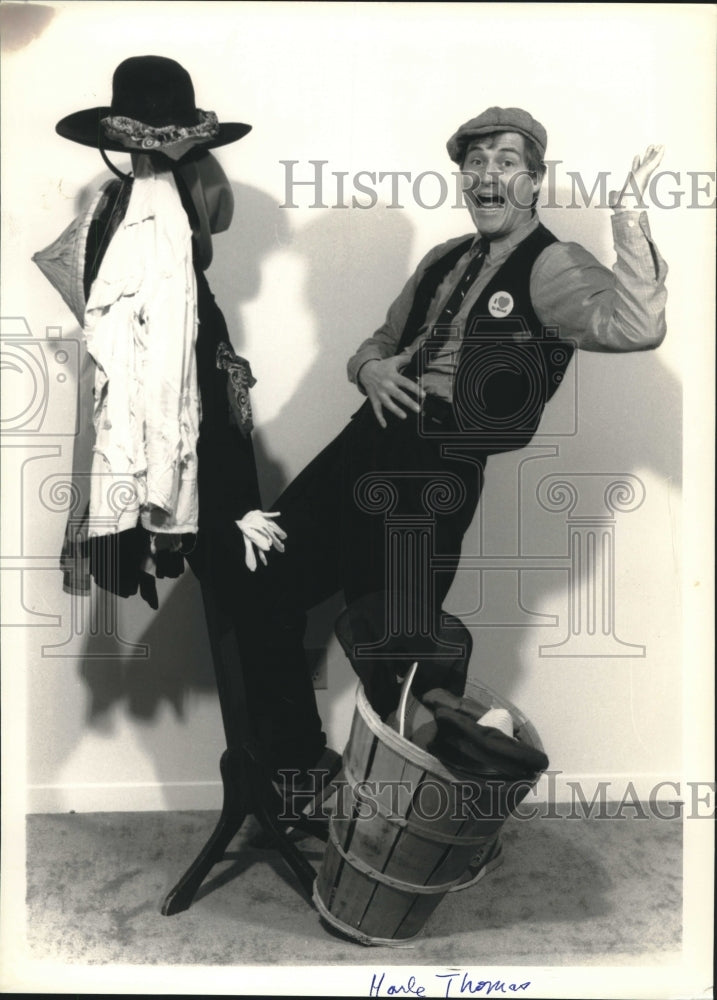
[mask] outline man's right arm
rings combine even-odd
[[[419,404],[414,397],[423,398],[423,391],[414,381],[401,375],[401,370],[409,362],[412,352],[409,348],[397,353],[402,333],[408,319],[418,286],[427,267],[437,259],[444,250],[444,245],[433,248],[423,259],[389,308],[384,324],[369,338],[362,343],[347,364],[348,377],[370,401],[379,424],[385,428],[384,407],[403,419],[406,415],[405,408],[420,411]]]
[[[409,279],[399,295],[390,306],[384,324],[370,337],[362,342],[355,354],[348,360],[347,369],[349,381],[357,385],[360,391],[366,393],[359,376],[363,365],[370,361],[379,361],[396,355],[399,342],[411,309],[416,290],[424,269],[424,261]]]

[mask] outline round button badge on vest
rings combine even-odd
[[[506,291],[499,291],[494,294],[489,301],[488,308],[490,315],[497,318],[501,318],[510,314],[514,306],[514,301],[512,296]]]

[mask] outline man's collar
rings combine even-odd
[[[487,257],[494,262],[503,259],[531,233],[536,229],[539,223],[537,213],[533,213],[529,219],[507,235],[490,241]],[[477,233],[470,250],[478,249],[481,235]]]

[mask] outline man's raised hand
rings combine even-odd
[[[420,401],[425,394],[418,384],[400,373],[400,368],[404,366],[408,360],[405,355],[396,355],[383,359],[366,361],[359,371],[359,379],[371,404],[378,422],[384,429],[387,425],[383,411],[384,407],[399,417],[405,420],[407,408],[420,413]]]
[[[634,207],[639,207],[650,177],[661,161],[664,154],[664,145],[649,145],[641,159],[638,154],[633,158],[632,165],[622,189],[619,193],[615,191],[609,191],[608,201],[611,208],[618,209]],[[636,198],[636,206],[627,205],[623,204],[623,199],[628,191]]]

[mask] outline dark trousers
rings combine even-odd
[[[447,408],[440,408],[428,434],[423,432],[415,414],[402,419],[388,415],[388,428],[382,429],[367,402],[338,436],[298,476],[268,509],[281,512],[279,522],[288,535],[285,554],[270,552],[267,567],[259,566],[253,582],[249,616],[242,616],[247,630],[242,640],[253,694],[274,767],[308,767],[317,760],[325,743],[303,644],[307,610],[341,590],[350,608],[379,595],[373,606],[389,614],[396,584],[397,559],[403,559],[402,571],[420,576],[435,555],[440,558],[440,572],[431,574],[432,588],[418,614],[425,620],[435,619],[456,573],[464,534],[473,518],[482,487],[485,458],[466,448],[462,457],[451,457],[444,449],[458,446],[446,443],[441,421],[447,419],[446,433],[454,430]],[[426,545],[401,556],[394,548],[402,526],[417,525]]]

